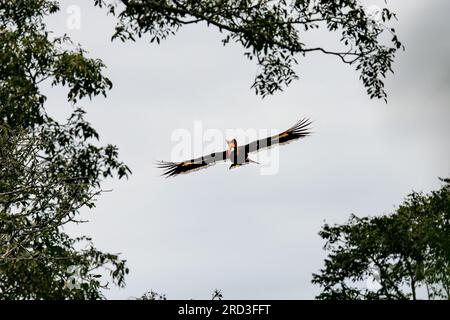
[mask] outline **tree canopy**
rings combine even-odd
[[[421,297],[432,299],[450,299],[450,178],[442,180],[442,188],[427,195],[415,192],[411,193],[394,214],[360,218],[353,215],[346,224],[333,226],[326,224],[319,234],[326,241],[325,249],[330,252],[323,268],[318,274],[313,275],[313,283],[320,285],[324,291],[316,298],[323,299],[419,299],[419,290],[426,292]],[[370,276],[375,283],[366,284]]]
[[[113,145],[99,146],[94,143],[99,137],[96,131],[84,118],[85,112],[78,102],[83,98],[106,94],[111,87],[111,81],[102,74],[104,66],[101,60],[89,58],[81,47],[74,46],[66,36],[55,37],[47,30],[43,20],[45,16],[54,13],[59,9],[57,1],[38,0],[0,1],[0,265],[0,297],[4,299],[29,299],[102,298],[101,288],[106,288],[108,281],[122,286],[128,269],[118,255],[98,251],[88,237],[72,238],[62,228],[69,223],[80,223],[79,210],[83,207],[94,208],[96,197],[102,192],[101,183],[105,178],[116,176],[125,178],[130,172],[127,166],[118,160],[117,148]],[[67,122],[61,123],[52,118],[45,110],[46,96],[41,93],[41,86],[44,82],[67,88],[67,100],[73,111]],[[99,270],[103,267],[109,267],[111,281]]]
[[[174,34],[182,27],[191,24],[204,23],[224,33],[223,45],[233,41],[241,45],[245,51],[244,55],[251,60],[256,60],[259,70],[252,87],[264,97],[282,89],[298,78],[295,66],[298,62],[298,56],[304,56],[309,53],[318,52],[335,56],[344,63],[354,66],[360,73],[360,78],[370,98],[388,99],[384,86],[384,79],[389,72],[393,72],[392,66],[396,52],[403,47],[396,34],[395,29],[388,23],[397,16],[387,8],[376,10],[364,7],[358,0],[220,0],[121,0],[124,7],[118,5],[116,1],[94,0],[95,4],[101,7],[106,6],[112,14],[117,14],[119,20],[113,37],[123,40],[132,40],[145,34],[150,35],[150,42],[158,42]],[[304,42],[304,33],[316,29],[322,29],[339,33],[339,41],[334,45],[311,46]]]
[[[103,299],[102,289],[111,283],[123,287],[128,268],[118,254],[107,253],[97,249],[89,237],[72,237],[63,228],[68,224],[81,224],[80,209],[95,207],[95,201],[102,192],[102,183],[106,178],[126,178],[132,171],[119,159],[116,145],[99,145],[99,135],[86,119],[86,111],[82,104],[84,99],[107,94],[113,84],[104,74],[105,64],[99,59],[91,58],[82,47],[71,42],[70,37],[54,35],[44,23],[45,17],[59,11],[59,1],[47,0],[0,1],[0,297],[4,299]],[[148,34],[151,42],[159,42],[186,25],[203,23],[224,33],[223,45],[233,41],[241,45],[247,58],[256,61],[259,71],[253,84],[256,93],[264,97],[284,88],[298,77],[295,67],[299,58],[315,51],[336,57],[342,62],[355,67],[370,97],[385,99],[384,79],[391,71],[396,52],[403,47],[389,23],[396,16],[389,9],[382,9],[376,17],[356,0],[295,0],[290,1],[250,0],[121,0],[94,0],[95,5],[106,8],[119,19],[113,37],[126,41]],[[394,215],[374,218],[352,218],[346,226],[325,226],[321,233],[331,253],[321,274],[314,275],[314,282],[323,286],[325,291],[318,298],[416,298],[415,288],[425,284],[430,298],[449,296],[449,266],[448,179],[445,188],[429,196],[414,193]],[[42,84],[64,87],[67,91],[67,107],[72,109],[66,121],[57,121],[46,109],[47,98],[42,92]],[[340,36],[333,48],[309,46],[304,40],[304,33],[323,28]],[[359,281],[366,275],[372,264],[379,268],[382,288],[375,292],[353,288],[345,281]],[[157,299],[166,297],[150,291],[141,299]],[[213,298],[222,298],[220,291],[214,291]],[[411,292],[402,291],[405,284],[410,286]]]

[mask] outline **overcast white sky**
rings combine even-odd
[[[396,73],[386,81],[390,103],[369,100],[354,68],[342,64],[336,57],[315,54],[301,60],[297,70],[301,78],[283,92],[262,100],[250,89],[257,67],[242,55],[242,49],[238,45],[222,46],[218,32],[203,25],[187,27],[158,46],[142,39],[134,43],[110,42],[115,19],[93,5],[91,0],[76,1],[63,0],[61,12],[49,19],[49,26],[57,34],[67,33],[94,56],[103,59],[114,86],[107,99],[99,98],[82,102],[88,112],[88,118],[100,133],[102,143],[113,143],[119,145],[121,158],[132,168],[133,174],[128,181],[108,181],[104,187],[114,189],[100,198],[95,209],[85,213],[91,223],[69,229],[74,234],[90,234],[99,248],[114,253],[121,252],[131,270],[125,290],[114,288],[106,293],[108,298],[123,299],[140,295],[150,289],[166,294],[169,299],[209,299],[214,288],[222,289],[225,299],[306,299],[315,297],[320,289],[310,283],[313,274],[323,266],[323,241],[317,234],[324,222],[343,224],[351,214],[373,215],[391,212],[412,189],[426,192],[439,187],[438,177],[448,177],[450,158],[449,138],[450,28],[449,22],[450,2],[446,0],[420,1],[391,1],[387,4],[398,14],[397,31],[407,50],[399,54],[394,67]],[[280,148],[280,169],[277,175],[263,176],[256,165],[229,171],[226,165],[217,165],[205,170],[172,179],[164,179],[153,165],[154,160],[169,159],[175,143],[171,141],[172,131],[181,128],[193,131],[194,121],[202,121],[204,129],[285,129],[305,115],[314,119],[314,136]],[[53,89],[49,91],[49,111],[59,116],[71,110],[64,101],[65,90]],[[81,30],[69,30],[66,25],[70,4],[81,8]],[[333,46],[335,35],[317,34],[313,40],[325,46]],[[369,0],[364,3],[382,5],[383,1]]]

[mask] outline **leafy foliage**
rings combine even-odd
[[[330,253],[321,272],[313,275],[313,283],[323,286],[323,291],[317,298],[322,299],[417,299],[417,288],[425,287],[429,299],[450,298],[450,179],[444,179],[442,188],[428,195],[412,192],[394,214],[368,218],[351,217],[347,224],[331,226],[326,223],[319,235],[327,241],[325,247]],[[366,288],[357,285],[371,276],[375,267],[378,271],[378,279],[379,288]]]
[[[140,297],[135,300],[167,300],[166,295],[164,294],[160,294],[151,290],[147,292]]]
[[[63,226],[69,223],[81,223],[77,217],[81,207],[94,208],[96,198],[101,192],[101,181],[112,176],[125,177],[130,173],[129,168],[118,160],[117,148],[112,145],[98,146],[92,142],[99,139],[97,132],[84,118],[85,112],[82,107],[76,105],[80,99],[106,93],[111,87],[111,81],[102,75],[104,65],[100,60],[88,58],[81,48],[67,49],[74,46],[66,36],[53,38],[43,22],[43,17],[58,11],[57,1],[33,0],[0,1],[0,242],[0,299],[91,299],[102,298],[101,288],[106,288],[108,283],[100,269],[104,267],[110,270],[111,281],[121,287],[124,283],[124,278],[128,271],[123,260],[119,259],[118,255],[101,252],[93,246],[91,239],[85,237],[73,238],[64,232]],[[67,100],[75,106],[73,111],[66,123],[56,122],[45,110],[46,97],[41,93],[40,86],[46,80],[53,86],[62,85],[68,88]]]
[[[360,72],[360,78],[371,98],[387,99],[383,81],[387,74],[392,71],[392,64],[397,50],[403,47],[396,34],[395,29],[385,26],[388,22],[397,16],[385,7],[375,16],[357,0],[238,0],[121,0],[125,7],[118,15],[119,21],[113,38],[124,40],[132,40],[145,34],[149,34],[151,42],[157,43],[178,31],[182,26],[198,23],[205,23],[224,33],[223,45],[233,41],[243,45],[247,59],[256,60],[260,69],[253,84],[257,94],[265,96],[281,90],[298,77],[294,69],[297,62],[297,55],[303,56],[311,52],[319,52],[336,56],[344,63],[355,66]],[[336,44],[337,50],[320,47],[311,47],[304,43],[303,33],[320,28],[340,33],[340,43]],[[97,6],[106,6],[113,15],[118,11],[118,3],[105,0],[93,0]],[[388,36],[392,41],[385,41]]]
[[[150,290],[138,298],[135,299],[138,300],[167,300],[167,298],[165,294],[160,294],[152,290]],[[221,290],[215,289],[212,294],[212,296],[211,300],[222,300],[223,298],[223,296]]]
[[[223,295],[221,290],[215,289],[214,290],[212,294],[212,300],[221,300],[223,299]]]

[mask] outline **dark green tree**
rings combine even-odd
[[[130,170],[118,160],[117,148],[113,145],[97,146],[98,134],[84,118],[85,111],[79,104],[80,99],[105,94],[111,87],[111,81],[102,75],[104,65],[100,60],[88,58],[86,52],[71,43],[67,37],[57,37],[48,31],[43,21],[45,16],[54,13],[59,9],[57,1],[35,0],[6,1],[2,0],[0,4],[0,299],[95,299],[103,297],[101,288],[106,288],[109,282],[122,286],[128,269],[118,255],[98,251],[88,237],[72,238],[62,228],[68,223],[79,223],[79,210],[84,207],[94,208],[96,197],[102,192],[101,183],[106,177],[126,177]],[[42,93],[40,87],[45,82],[57,86],[65,86],[68,91],[67,99],[73,110],[67,122],[61,123],[53,119],[45,110],[46,97]]]
[[[167,299],[165,294],[160,294],[152,290],[151,290],[147,292],[140,297],[138,298],[135,299],[137,300],[167,300]]]
[[[166,295],[164,294],[160,294],[152,290],[150,290],[141,296],[135,299],[138,300],[167,300]],[[211,300],[221,300],[223,299],[223,295],[221,291],[215,288],[211,296]]]
[[[346,224],[330,226],[326,224],[320,232],[321,237],[326,240],[325,249],[330,252],[324,266],[319,274],[314,274],[312,282],[321,286],[324,291],[316,298],[323,299],[419,299],[418,291],[422,289],[428,299],[450,299],[450,179],[443,179],[442,188],[427,195],[413,191],[393,214],[362,218],[352,216]],[[377,285],[367,286],[367,279],[373,277]]]
[[[97,6],[107,6],[112,14],[117,14],[119,20],[114,37],[124,40],[132,40],[145,34],[149,34],[151,42],[159,42],[168,36],[174,34],[183,26],[191,24],[202,23],[215,28],[224,33],[223,44],[235,41],[244,47],[246,57],[257,62],[259,70],[253,85],[257,93],[265,96],[281,90],[298,76],[294,69],[298,56],[304,56],[309,53],[318,52],[335,56],[346,64],[353,65],[360,73],[360,77],[371,98],[387,99],[383,81],[387,74],[392,71],[392,64],[397,50],[403,47],[397,36],[394,28],[386,26],[396,16],[389,9],[369,10],[356,0],[214,0],[122,0],[120,5],[114,0],[94,0]],[[304,33],[321,28],[338,33],[339,37],[335,44],[325,44],[318,46],[311,46],[304,42]]]

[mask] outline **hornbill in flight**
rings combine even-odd
[[[310,119],[304,118],[287,130],[279,134],[266,138],[254,141],[248,144],[239,147],[235,138],[227,142],[229,148],[224,151],[207,155],[197,158],[181,162],[173,162],[159,161],[156,163],[157,167],[164,170],[162,176],[170,177],[209,167],[209,166],[221,161],[231,160],[232,165],[228,168],[231,169],[250,163],[258,163],[248,158],[249,153],[272,147],[272,146],[286,144],[294,140],[310,135],[309,127],[311,123]]]

